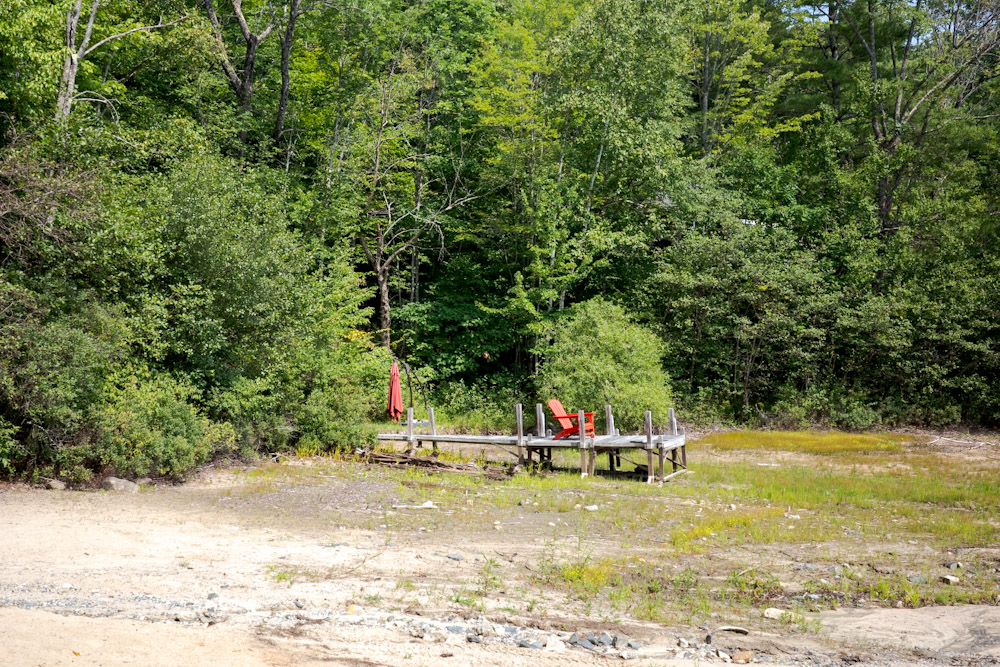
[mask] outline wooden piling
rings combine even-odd
[[[580,442],[579,446],[581,454],[581,478],[587,477],[590,467],[587,454],[586,427],[585,414],[583,410],[578,410],[578,434]]]
[[[647,410],[645,413],[645,429],[646,439],[647,461],[647,483],[652,483],[654,476],[653,445],[652,420],[651,411]]]
[[[523,407],[521,403],[517,403],[515,407],[517,432],[516,433],[517,439],[518,461],[518,465],[523,465],[525,461],[524,436],[523,425]]]
[[[605,407],[606,429],[606,434],[610,436],[615,435],[615,428],[611,404],[606,404]],[[617,450],[615,449],[608,450],[609,462],[609,468],[611,472],[615,472],[617,469]]]
[[[657,479],[662,482],[664,476],[665,454],[663,446],[663,438],[661,434],[656,440],[657,456],[658,467],[657,465]]]
[[[681,447],[681,463],[684,469],[687,469],[686,444],[686,437],[685,442]],[[681,434],[686,436],[686,429],[682,427],[681,429]]]
[[[436,425],[434,409],[433,407],[428,407],[429,423],[432,437],[437,435],[436,429]],[[438,444],[436,440],[432,440],[432,448],[433,454],[431,455],[437,456],[439,452],[438,448]]]
[[[408,447],[407,454],[413,456],[415,452],[414,418],[414,409],[410,406],[407,410],[407,437]]]

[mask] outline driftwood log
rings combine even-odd
[[[417,456],[404,453],[367,451],[362,457],[369,462],[396,467],[411,466],[429,468],[437,471],[481,475],[491,479],[507,479],[515,469],[502,466],[488,465],[482,466],[472,462],[456,462],[442,461],[432,456]]]

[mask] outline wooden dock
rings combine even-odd
[[[544,409],[540,403],[536,405],[536,433],[526,433],[523,424],[523,405],[516,404],[516,433],[511,435],[470,435],[442,434],[437,432],[433,408],[429,408],[429,432],[417,433],[412,408],[407,409],[406,433],[379,433],[378,441],[407,442],[412,453],[419,443],[431,443],[436,451],[438,443],[473,444],[503,448],[516,448],[519,465],[533,465],[536,453],[540,464],[551,461],[553,449],[574,449],[580,451],[581,477],[594,474],[597,454],[608,453],[612,472],[620,465],[623,450],[645,451],[647,483],[666,481],[687,471],[686,437],[683,429],[678,429],[673,409],[669,411],[669,432],[665,434],[653,434],[651,411],[646,411],[644,434],[622,435],[614,428],[614,419],[610,405],[605,406],[607,434],[588,436],[581,432],[578,436],[556,440],[546,426]],[[584,414],[582,410],[578,414],[578,423],[584,424]],[[668,460],[672,469],[668,473],[665,468]]]

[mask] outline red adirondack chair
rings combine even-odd
[[[579,426],[574,422],[578,421],[578,416],[576,413],[570,414],[567,413],[558,399],[549,399],[548,405],[554,416],[563,430],[555,435],[553,439],[561,439],[570,436],[579,436]],[[585,435],[590,436],[594,436],[594,413],[590,412],[585,412]]]

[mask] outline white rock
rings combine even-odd
[[[102,481],[102,488],[106,490],[121,493],[137,493],[139,490],[139,486],[133,482],[115,477],[109,477]]]
[[[550,635],[547,639],[544,647],[545,650],[559,652],[566,650],[566,646],[560,639],[553,635]]]
[[[793,622],[800,622],[804,617],[796,613],[776,608],[767,608],[763,613],[764,617],[775,620],[789,620]]]

